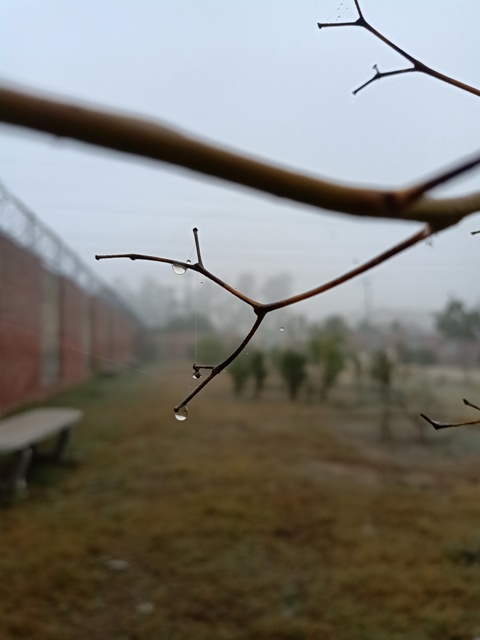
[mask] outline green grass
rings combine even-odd
[[[420,446],[411,427],[396,415],[394,426],[397,441],[387,447],[377,441],[378,411],[372,403],[357,409],[338,395],[329,405],[290,403],[274,390],[259,402],[232,399],[229,377],[223,376],[191,404],[188,421],[181,423],[174,420],[172,407],[184,394],[176,371],[171,371],[173,382],[132,373],[91,383],[55,399],[54,404],[77,406],[85,410],[85,419],[74,432],[70,463],[57,467],[38,465],[30,472],[28,497],[0,511],[0,635],[1,639],[142,640],[266,639],[285,640],[471,640],[480,634],[480,456],[477,448],[458,449],[452,434],[430,434],[434,446]],[[122,571],[111,567],[111,559],[129,562]]]

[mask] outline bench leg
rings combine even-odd
[[[58,461],[63,460],[70,440],[71,431],[70,428],[64,428],[60,433],[55,447],[52,453],[53,460]]]
[[[28,447],[15,454],[13,463],[4,484],[4,491],[9,496],[13,496],[17,490],[26,487],[26,475],[33,456],[33,447]]]

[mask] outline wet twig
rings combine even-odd
[[[355,95],[374,82],[383,78],[391,76],[416,72],[423,73],[455,87],[480,97],[480,89],[467,84],[463,83],[456,79],[441,73],[429,67],[397,45],[376,29],[365,19],[358,0],[354,0],[355,6],[358,13],[358,17],[355,21],[335,23],[317,23],[320,29],[326,28],[356,26],[364,28],[408,61],[413,66],[396,70],[383,72],[379,70],[378,65],[373,65],[374,73],[373,77],[352,92]]]
[[[447,428],[474,425],[480,425],[480,418],[475,420],[464,421],[455,423],[449,423],[441,422],[433,420],[424,414],[420,414],[422,418],[428,422],[434,429],[439,430]],[[465,405],[480,411],[480,407],[477,406],[465,399],[462,400]]]
[[[168,258],[133,253],[127,254],[95,255],[97,260],[117,258],[126,258],[132,260],[144,260],[170,264],[178,275],[190,270],[196,272],[223,288],[246,304],[251,307],[256,318],[249,332],[234,351],[222,362],[216,365],[193,363],[194,378],[200,379],[202,370],[209,370],[209,375],[181,402],[173,408],[176,415],[179,419],[185,419],[187,414],[187,405],[199,392],[240,355],[256,333],[267,314],[313,297],[338,286],[369,270],[427,238],[432,234],[432,230],[427,226],[409,238],[361,265],[315,288],[294,296],[272,303],[262,303],[252,299],[237,290],[205,268],[201,255],[197,228],[193,229],[197,258],[197,263],[184,262]]]

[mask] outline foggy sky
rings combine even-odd
[[[380,81],[353,98],[351,91],[370,77],[375,63],[383,70],[405,67],[405,61],[366,32],[357,28],[318,30],[317,21],[356,19],[353,2],[264,0],[253,2],[180,0],[94,1],[88,0],[0,0],[0,72],[5,83],[25,85],[43,92],[148,116],[206,139],[289,167],[348,184],[400,187],[455,163],[480,147],[480,100],[418,73]],[[192,227],[199,227],[204,258],[207,268],[235,283],[243,272],[251,272],[260,283],[279,271],[293,274],[292,293],[310,288],[414,233],[416,224],[356,220],[288,202],[171,167],[3,125],[0,129],[0,179],[107,281],[122,277],[131,287],[147,273],[178,286],[170,267],[126,261],[96,263],[93,254],[131,251],[186,260],[193,257]],[[468,233],[480,227],[479,214],[434,238],[433,242],[413,249],[355,281],[316,300],[302,303],[295,311],[321,317],[338,312],[361,316],[367,277],[373,308],[427,312],[442,306],[451,294],[472,305],[480,302],[480,237]],[[376,0],[362,0],[365,15],[379,29],[426,64],[480,87],[480,3],[472,0],[444,3],[422,0],[387,3]],[[466,193],[480,188],[480,173],[476,171],[433,194]]]

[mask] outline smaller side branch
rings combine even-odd
[[[403,201],[403,206],[407,206],[422,197],[427,192],[447,182],[464,174],[480,165],[480,152],[467,160],[451,168],[440,173],[433,177],[410,188],[401,196]]]
[[[397,45],[383,34],[372,26],[365,18],[363,14],[358,0],[354,0],[359,17],[356,21],[340,23],[317,23],[319,28],[332,27],[358,26],[364,28],[374,36],[396,52],[412,64],[412,68],[403,69],[387,72],[380,72],[375,64],[374,68],[375,72],[375,76],[352,92],[354,95],[371,84],[375,81],[385,77],[413,72],[424,73],[443,82],[480,97],[480,89],[467,84],[463,83],[456,79],[441,73],[429,67]]]
[[[203,262],[202,260],[200,247],[198,235],[198,229],[196,226],[193,230],[195,244],[197,256],[197,260],[198,264],[201,268],[204,268]]]
[[[411,67],[404,69],[397,70],[386,72],[381,72],[376,64],[372,68],[374,69],[375,73],[373,77],[356,89],[352,91],[352,94],[355,95],[372,83],[384,77],[409,73],[418,71],[415,67]]]
[[[137,260],[152,261],[169,264],[173,267],[180,267],[185,270],[183,273],[189,270],[196,272],[220,286],[236,297],[255,309],[261,304],[250,298],[231,286],[223,280],[206,269],[201,261],[201,256],[198,235],[198,230],[196,227],[193,231],[194,233],[198,262],[194,264],[173,259],[134,253],[122,254],[111,254],[95,255],[96,260],[123,258],[129,259],[133,261]]]
[[[432,234],[431,228],[427,225],[423,229],[404,241],[359,266],[332,280],[304,293],[282,300],[278,302],[263,306],[268,312],[283,308],[318,295],[336,287],[364,273],[427,238]]]
[[[364,26],[364,21],[360,18],[356,19],[358,20],[346,22],[328,23],[318,22],[317,25],[319,29],[326,28],[342,27],[351,26]]]
[[[265,316],[265,312],[257,315],[255,322],[247,335],[234,352],[221,363],[215,366],[202,366],[201,368],[207,369],[211,368],[211,373],[206,379],[195,388],[193,392],[188,395],[181,403],[174,407],[175,414],[178,414],[197,394],[231,363],[232,363],[245,348],[254,336],[262,322]]]
[[[437,421],[430,418],[424,414],[420,414],[422,418],[428,422],[436,430],[441,430],[441,429],[458,427],[474,425],[480,425],[480,419],[459,422],[453,423],[449,423]],[[463,403],[467,406],[480,411],[480,407],[463,398]]]

